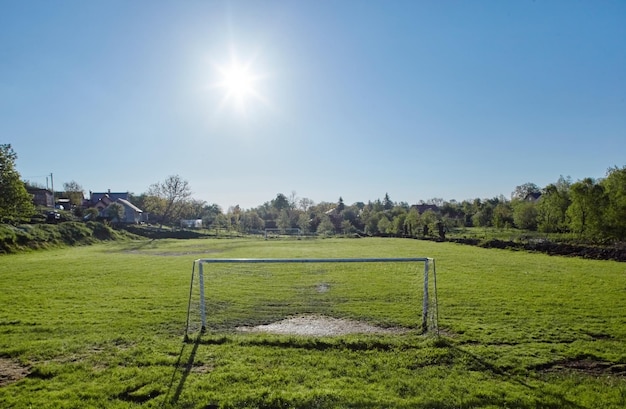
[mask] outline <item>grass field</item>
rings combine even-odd
[[[131,241],[0,256],[0,408],[133,408],[584,408],[626,408],[626,263],[585,260],[413,240],[372,238],[281,241],[230,239]],[[422,257],[436,258],[441,338],[420,336],[416,331],[388,335],[359,334],[323,337],[211,331],[192,342],[183,343],[192,260],[203,257]],[[375,316],[382,317],[391,304],[375,301],[370,308]]]

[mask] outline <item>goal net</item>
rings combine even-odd
[[[289,238],[296,238],[298,239],[302,237],[302,232],[300,228],[286,228],[282,229],[278,228],[266,228],[264,232],[264,237],[267,241],[268,239]]]
[[[296,317],[324,317],[363,323],[381,328],[424,333],[438,331],[438,319],[435,262],[430,258],[413,258],[273,259],[196,259],[192,267],[185,338],[197,336],[205,331],[216,333],[243,331]]]

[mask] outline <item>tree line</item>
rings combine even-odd
[[[165,181],[152,184],[146,192],[138,195],[131,194],[131,202],[151,215],[152,220],[160,225],[177,226],[181,219],[202,219],[204,227],[247,233],[262,231],[267,228],[286,229],[299,228],[303,233],[385,235],[408,237],[444,236],[446,232],[458,227],[485,227],[506,228],[552,233],[569,233],[590,241],[626,241],[626,166],[609,168],[604,178],[596,179],[590,177],[574,182],[568,177],[561,176],[558,180],[544,187],[529,183],[517,186],[509,199],[503,196],[493,198],[458,201],[435,198],[412,205],[405,202],[393,202],[387,193],[382,199],[346,204],[340,196],[336,202],[315,202],[308,198],[299,198],[294,191],[288,196],[280,192],[272,199],[254,208],[244,210],[237,205],[224,210],[217,205],[193,198],[189,183],[178,175],[169,176]],[[0,145],[0,217],[3,222],[26,218],[36,210],[15,167],[16,154],[9,145]],[[82,191],[82,187],[73,181],[64,185],[70,194]]]
[[[279,192],[275,198],[251,209],[243,209],[238,206],[232,206],[225,212],[217,205],[191,199],[180,200],[169,215],[175,218],[202,218],[204,226],[246,233],[260,231],[266,228],[288,229],[299,228],[303,233],[336,234],[392,235],[402,237],[443,237],[446,232],[459,227],[492,227],[502,229],[516,229],[546,233],[568,233],[588,241],[626,241],[626,168],[613,167],[608,169],[605,177],[600,179],[587,178],[574,182],[568,177],[562,177],[542,188],[530,182],[516,187],[509,200],[503,196],[493,198],[458,201],[447,201],[437,198],[411,205],[405,202],[393,202],[387,193],[382,199],[346,205],[341,197],[335,202],[316,202],[307,198],[298,198],[294,191],[288,196]],[[165,209],[168,201],[161,198],[160,207],[154,207],[155,196],[148,193],[133,198],[158,215],[158,209]]]

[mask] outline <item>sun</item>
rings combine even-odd
[[[223,91],[224,93],[221,105],[232,105],[239,111],[246,112],[253,101],[264,101],[259,91],[259,87],[262,76],[255,72],[251,63],[241,63],[235,59],[232,59],[228,65],[217,66],[217,70],[218,78],[215,86]]]
[[[247,67],[238,64],[222,70],[221,74],[222,78],[220,83],[230,97],[240,100],[248,97],[254,94],[254,84],[255,80],[254,76]]]

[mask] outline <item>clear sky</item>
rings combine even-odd
[[[314,0],[256,1],[66,1],[0,1],[0,143],[10,143],[18,155],[17,168],[23,178],[44,185],[52,172],[57,191],[65,182],[76,181],[87,191],[128,191],[139,194],[174,173],[189,181],[195,198],[223,206],[255,207],[281,194],[335,202],[341,196],[347,204],[385,197],[411,203],[432,198],[461,200],[509,195],[516,187],[529,181],[543,187],[562,176],[602,178],[609,167],[626,165],[626,1],[609,1],[434,1]]]

